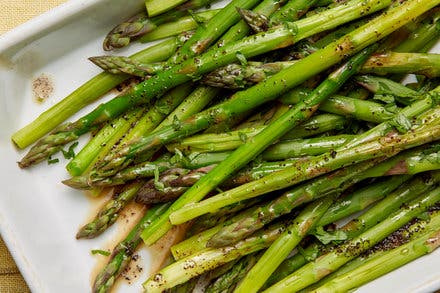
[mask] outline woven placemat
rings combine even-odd
[[[2,17],[0,17],[0,34],[5,32],[30,19],[62,3],[66,2],[66,0],[0,0],[0,6],[2,10]]]
[[[36,16],[58,5],[67,1],[68,0],[0,0],[0,6],[2,9],[2,17],[0,17],[0,34],[6,32]],[[15,263],[0,236],[0,293],[15,293],[30,292]]]

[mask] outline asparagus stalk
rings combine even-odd
[[[407,206],[394,213],[378,224],[351,240],[343,244],[336,249],[307,264],[284,279],[269,288],[265,292],[291,292],[300,290],[316,282],[337,269],[361,253],[369,249],[388,235],[402,226],[440,200],[440,188],[438,187],[427,194],[422,195],[413,201]]]
[[[425,95],[425,98],[417,101],[397,112],[394,118],[386,121],[359,135],[339,149],[340,150],[348,149],[356,146],[376,139],[387,134],[391,134],[396,131],[403,132],[407,131],[411,128],[410,123],[411,125],[410,119],[417,117],[414,123],[414,127],[419,127],[416,125],[423,127],[423,123],[435,120],[437,109],[436,107],[432,108],[437,102],[438,98],[438,92],[440,87],[438,87]]]
[[[327,210],[333,202],[336,196],[332,195],[308,204],[287,228],[271,245],[264,253],[262,257],[258,261],[252,268],[243,280],[238,286],[235,292],[257,292],[264,284],[269,277],[279,265],[309,232],[313,229],[317,222]]]
[[[329,113],[352,117],[358,120],[376,123],[380,123],[390,119],[395,115],[394,111],[392,112],[382,105],[373,101],[369,101],[337,95],[333,95],[319,106],[319,110]],[[297,95],[286,94],[282,96],[283,103],[287,103],[296,104],[299,100]]]
[[[432,11],[432,16],[426,18],[416,30],[408,36],[407,40],[406,40],[393,49],[396,52],[413,52],[417,51],[421,49],[428,43],[433,39],[437,39],[440,34],[439,26],[440,22],[440,12],[437,8]]]
[[[267,126],[263,125],[249,128],[243,128],[225,133],[211,134],[201,134],[186,138],[176,143],[168,145],[167,148],[171,151],[177,149],[184,152],[188,152],[188,151],[201,153],[206,152],[217,152],[231,150],[235,149],[242,145],[248,140],[252,139],[256,135],[262,131]],[[314,116],[314,117],[289,131],[282,139],[286,140],[285,144],[289,144],[288,140],[289,140],[313,136],[319,134],[325,133],[332,130],[342,130],[347,124],[347,119],[338,115],[330,115],[322,114]],[[312,137],[310,143],[314,143],[314,139]],[[280,156],[285,157],[281,153]]]
[[[246,211],[246,215],[239,220],[226,225],[213,236],[209,241],[208,245],[217,247],[231,243],[246,236],[251,234],[276,218],[288,213],[294,208],[306,202],[337,192],[344,190],[356,183],[367,178],[378,177],[390,174],[412,174],[419,173],[416,168],[411,170],[414,161],[424,155],[423,151],[415,149],[407,151],[379,164],[375,160],[351,166],[323,176],[312,181],[294,188],[284,193],[279,197],[261,206]],[[396,188],[401,183],[408,179],[409,175],[402,178],[391,180],[387,186],[382,185],[370,187],[366,193],[368,194],[373,191],[377,191],[378,187],[383,187],[378,193],[384,195]],[[440,166],[437,164],[426,169],[422,168],[420,171],[432,170]],[[427,154],[425,162],[430,165],[431,158]],[[323,217],[332,217],[332,213],[327,213]],[[336,217],[341,214],[335,214],[333,219],[341,219]],[[432,151],[438,156],[434,147]],[[355,198],[359,196],[357,192]],[[361,190],[360,195],[364,194]]]
[[[382,75],[389,74],[407,74],[411,73],[424,75],[431,78],[440,76],[440,58],[439,54],[429,53],[406,53],[386,52],[375,54],[369,58],[360,70],[361,73],[370,73]],[[297,61],[285,61],[283,62],[273,62],[269,63],[257,62],[250,62],[244,65],[233,63],[221,68],[215,70],[205,76],[201,82],[211,86],[232,89],[246,88],[262,81],[270,76],[295,63]]]
[[[182,62],[187,59],[200,54],[203,52],[232,26],[240,20],[240,15],[236,9],[238,7],[246,9],[251,9],[260,1],[254,0],[232,0],[215,15],[211,20],[211,21],[204,26],[199,26],[192,37],[168,60],[167,64],[177,64]]]
[[[353,235],[357,235],[376,224],[379,219],[375,216],[380,212],[387,214],[397,209],[401,205],[403,200],[407,201],[412,199],[418,195],[428,191],[432,186],[434,184],[438,183],[440,179],[440,171],[431,172],[431,176],[419,176],[403,184],[402,187],[388,195],[381,201],[372,207],[370,211],[349,222],[339,229],[346,233],[348,237]],[[401,191],[405,190],[405,192]]]
[[[286,61],[284,62],[274,62],[270,63],[254,62],[250,62],[245,65],[233,63],[215,70],[208,74],[202,79],[202,83],[206,84],[210,86],[232,89],[240,89],[247,88],[263,80],[294,64],[296,61]]]
[[[126,238],[115,247],[107,263],[97,276],[93,285],[93,292],[100,293],[108,292],[113,285],[118,276],[125,270],[130,261],[132,256],[141,242],[140,234],[144,228],[151,224],[152,221],[165,210],[169,207],[169,204],[161,204],[150,208],[136,226],[131,231]]]
[[[106,55],[102,56],[97,56],[91,57],[88,59],[103,70],[113,74],[127,74],[144,78],[151,75],[156,73],[164,67],[163,63],[143,64],[135,61],[130,58],[122,56],[109,56]]]
[[[215,226],[231,219],[231,217],[240,214],[239,212],[257,204],[261,203],[265,199],[254,199],[247,201],[241,202],[236,204],[220,210],[214,214],[199,218],[197,222],[193,223],[188,231],[187,235],[192,236],[196,234],[209,229]]]
[[[197,23],[193,17],[188,14],[188,9],[196,9],[201,6],[189,6],[182,6],[163,15],[153,18],[148,17],[146,13],[142,12],[126,20],[112,29],[105,38],[103,44],[103,49],[107,51],[128,46],[131,41],[147,34],[151,39],[151,34],[155,35],[155,39],[164,38],[172,35],[167,34],[167,30],[164,31],[162,27],[171,22],[173,27],[180,29],[178,25],[183,26],[182,30],[175,30],[175,35],[182,32],[191,30],[197,27]],[[205,21],[209,20],[218,10],[209,10],[205,12],[199,12],[194,15],[198,20]],[[203,5],[203,3],[196,3]]]
[[[117,76],[105,72],[96,76],[84,84],[68,96],[45,112],[32,122],[12,135],[12,141],[20,148],[25,148],[39,139],[69,117],[119,84],[130,77],[125,75]],[[137,61],[144,63],[149,63],[161,61],[168,59],[177,48],[185,39],[181,37],[167,40],[143,50],[131,56],[131,59]]]
[[[411,246],[410,241],[413,243],[422,237],[427,236],[427,234],[431,234],[440,226],[440,214],[437,212],[432,212],[428,221],[417,220],[409,223],[388,236],[381,242],[361,256],[349,262],[333,273],[322,279],[318,282],[301,291],[308,292],[319,288],[323,285],[327,288],[326,283],[338,279],[342,276],[352,275],[355,279],[359,276],[354,270],[358,271],[358,268],[363,267],[368,263],[379,261],[391,251],[395,251],[399,250],[403,256],[406,247]]]
[[[146,0],[145,2],[145,6],[149,17],[153,17],[161,14],[165,12],[169,11],[177,6],[178,6],[186,2],[186,0],[168,0],[164,1],[154,0]]]
[[[107,154],[111,147],[129,130],[131,126],[137,122],[140,117],[144,114],[144,109],[136,109],[125,115],[118,118],[102,127],[100,131],[91,139],[71,161],[67,164],[66,168],[71,176],[80,176],[91,166],[97,161]]]
[[[394,175],[396,176],[391,176],[373,184],[360,189],[342,198],[330,207],[328,211],[320,220],[317,225],[317,227],[322,227],[335,222],[338,220],[354,214],[363,210],[367,207],[380,200],[412,177],[409,175]]]
[[[145,204],[172,200],[180,196],[199,180],[212,170],[217,165],[211,165],[192,170],[177,168],[170,169],[157,179],[151,179],[144,184],[141,190],[139,190],[137,198],[138,201]],[[273,172],[281,170],[293,165],[293,161],[287,160],[289,161],[274,162],[258,164],[257,166],[251,167],[238,173],[237,175],[226,181],[220,186],[226,188],[246,183],[260,178]],[[158,183],[161,188],[158,188]]]
[[[225,247],[218,249],[209,248],[196,253],[195,254],[179,260],[164,268],[156,274],[150,277],[143,285],[145,290],[149,292],[159,292],[183,283],[192,278],[234,260],[265,248],[279,236],[285,229],[286,224],[280,223],[271,226],[249,238],[240,242],[233,246]]]
[[[236,285],[256,263],[259,257],[259,253],[253,253],[241,258],[231,269],[221,276],[219,277],[207,287],[205,292],[209,293],[232,292],[235,288]]]
[[[348,148],[344,145],[342,150],[338,149],[333,152],[327,153],[319,156],[313,157],[306,161],[300,161],[292,167],[274,173],[263,178],[219,194],[201,202],[188,204],[184,207],[174,212],[170,215],[170,219],[173,224],[182,223],[206,213],[212,212],[224,206],[246,199],[252,198],[271,191],[278,190],[315,177],[339,168],[370,159],[382,157],[392,156],[403,150],[437,140],[438,118],[433,118],[432,122],[416,128],[405,134],[401,134],[388,137],[384,137],[368,142],[357,144],[354,147]],[[436,107],[435,112],[440,111],[440,108]],[[364,137],[364,134],[358,136]]]
[[[379,257],[373,259],[352,271],[337,277],[320,287],[310,292],[331,292],[351,290],[360,286],[398,268],[424,255],[431,253],[440,246],[440,225],[437,231],[428,233],[410,242],[390,251]]]
[[[290,21],[293,15],[296,19],[297,19],[301,18],[308,10],[312,6],[316,5],[317,1],[315,0],[308,1],[306,0],[299,0],[295,1],[291,1],[287,2],[285,6],[274,14],[274,15],[270,22],[270,25],[274,25],[286,21]]]
[[[362,73],[370,73],[382,75],[389,74],[406,74],[411,73],[424,75],[430,78],[438,77],[440,74],[440,55],[431,53],[403,53],[387,52],[383,53],[375,54],[366,62],[361,70]]]
[[[399,101],[405,104],[409,104],[416,100],[420,99],[424,95],[401,84],[386,78],[381,77],[371,76],[366,75],[364,76],[360,76],[356,78],[357,82],[364,87],[370,91],[376,94],[381,95],[390,95],[395,97],[399,99]]]
[[[388,215],[405,206],[416,197],[420,196],[430,190],[438,181],[438,172],[427,174],[422,174],[412,180],[414,184],[421,188],[414,188],[410,180],[400,187],[387,195],[387,197],[378,203],[379,208],[371,209],[364,213],[363,217],[369,221],[366,224],[366,229],[372,227],[379,222],[385,219]],[[320,243],[315,242],[304,249],[302,253],[295,254],[294,256],[281,265],[279,270],[274,273],[267,285],[272,285],[301,267],[309,261],[312,261],[322,254],[325,250]],[[347,238],[359,236],[365,229],[359,229],[355,226],[352,228],[346,226],[344,231],[347,236]],[[386,213],[381,209],[386,206]],[[390,202],[393,206],[387,207],[387,206]],[[339,220],[343,218],[338,218],[334,220]],[[396,202],[393,198],[397,198]]]
[[[136,194],[140,186],[140,182],[134,182],[134,183],[124,186],[123,190],[106,203],[100,210],[94,219],[89,223],[80,228],[76,236],[77,239],[87,238],[88,239],[94,238],[102,233],[117,220],[119,213],[126,205]]]
[[[153,17],[163,13],[171,10],[174,11],[183,11],[194,10],[200,8],[207,7],[218,0],[167,0],[163,1],[155,0],[145,0],[145,4],[148,16]]]
[[[198,26],[202,26],[207,24],[220,10],[218,9],[209,10],[200,12],[180,18],[180,19],[174,22],[168,23],[163,24],[159,26],[153,31],[146,34],[139,38],[139,42],[145,43],[150,42],[169,37],[174,36],[178,34],[190,31],[197,29]]]

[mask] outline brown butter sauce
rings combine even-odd
[[[111,292],[117,292],[119,287],[125,283],[130,284],[140,277],[144,275],[143,271],[147,270],[149,276],[157,272],[165,265],[169,262],[170,252],[170,247],[179,242],[183,239],[187,229],[187,225],[179,225],[171,230],[155,244],[149,247],[142,244],[134,255],[132,260],[129,266],[116,281]],[[133,202],[131,202],[122,210],[118,219],[115,224],[116,230],[101,246],[97,248],[111,253],[116,245],[123,240],[145,214],[146,210],[146,206]],[[114,195],[114,188],[102,190],[99,195],[92,195],[86,191],[85,193],[90,202],[90,210],[83,224],[90,222],[95,216],[103,205]],[[95,266],[92,268],[90,276],[90,284],[91,288],[96,277],[108,262],[109,258],[98,254],[93,256],[96,261]],[[139,250],[147,251],[150,255],[151,261],[149,268],[144,267],[145,263],[139,257]]]

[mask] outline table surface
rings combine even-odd
[[[68,0],[0,0],[0,7],[2,7],[3,12],[0,18],[0,34],[4,33],[34,17],[54,7],[67,1]],[[2,239],[0,234],[0,292],[6,292],[11,293],[20,292],[30,292],[16,265]]]

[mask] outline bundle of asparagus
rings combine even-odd
[[[145,292],[188,292],[202,290],[208,292],[333,292],[353,289],[436,249],[440,244],[440,143],[440,56],[428,52],[440,37],[440,0],[380,0],[314,1],[232,0],[222,9],[193,12],[216,1],[208,0],[145,0],[147,10],[114,27],[104,40],[104,50],[120,48],[137,39],[143,42],[171,37],[132,56],[97,56],[89,59],[106,70],[12,136],[12,140],[20,149],[36,143],[19,163],[20,168],[26,168],[48,159],[85,133],[95,131],[93,137],[66,166],[72,177],[63,182],[70,187],[90,190],[97,195],[102,188],[112,186],[115,192],[92,221],[81,228],[76,238],[95,238],[113,224],[128,203],[136,201],[149,207],[142,218],[123,241],[117,245],[93,285],[93,292],[108,292],[129,263],[132,255],[141,244],[153,245],[175,225],[187,224],[186,238],[171,248],[172,262],[144,282]],[[134,84],[123,93],[74,122],[61,124],[69,116],[131,76]],[[414,74],[416,82],[404,85],[400,82],[406,74]],[[401,240],[391,246],[386,244],[397,238]]]

